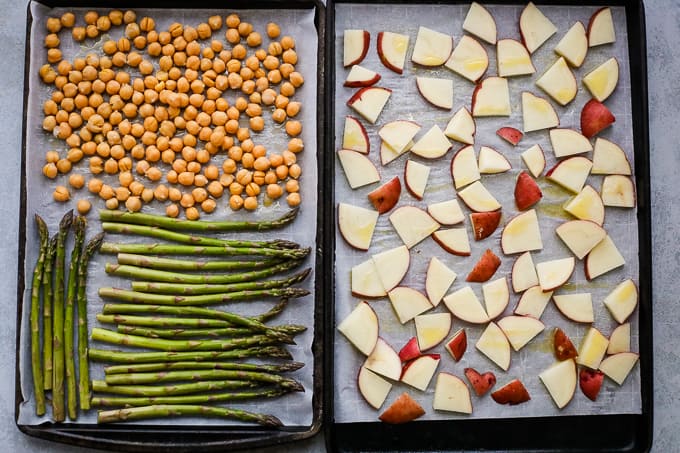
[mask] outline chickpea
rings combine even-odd
[[[225,33],[225,38],[227,42],[234,45],[239,43],[241,38],[239,34],[237,29],[233,28],[229,28]]]
[[[96,194],[98,194],[101,190],[103,185],[102,181],[96,178],[93,178],[88,181],[88,189],[91,193]]]
[[[283,53],[283,49],[280,43],[276,41],[274,41],[269,44],[267,52],[273,57],[277,57]],[[266,56],[265,59],[267,58]]]
[[[46,22],[46,27],[49,33],[58,33],[61,29],[62,24],[59,18],[51,17],[49,17]]]
[[[115,159],[111,158],[108,158],[104,165],[104,171],[108,174],[116,174],[118,171],[118,163]]]
[[[299,205],[301,201],[301,198],[299,192],[293,192],[288,195],[286,199],[287,202],[290,207],[295,207]]]
[[[220,176],[219,183],[224,187],[228,187],[234,182],[234,178],[233,174],[224,174]]]
[[[115,198],[119,201],[125,202],[130,196],[130,191],[128,188],[124,187],[119,187],[114,190],[115,192]]]
[[[294,153],[296,153],[300,152],[304,149],[304,145],[302,139],[298,138],[293,138],[289,141],[288,146],[288,150]]]
[[[64,186],[59,185],[55,189],[53,193],[53,199],[58,202],[65,202],[69,200],[70,198],[70,193],[68,189]]]
[[[129,189],[132,195],[137,196],[141,195],[141,194],[144,189],[144,185],[138,181],[134,181],[130,184]]]
[[[253,47],[257,47],[261,45],[262,43],[262,39],[261,35],[257,32],[252,31],[254,32],[249,33],[246,40],[248,46]]]
[[[82,215],[85,215],[90,211],[91,207],[91,203],[87,200],[83,199],[79,199],[76,206],[78,212]]]
[[[289,49],[284,51],[282,55],[282,59],[285,63],[289,63],[293,65],[297,63],[298,59],[297,55],[295,51],[291,49]]]
[[[192,207],[195,203],[195,201],[192,195],[187,193],[188,194],[183,194],[180,200],[179,201],[181,207],[187,208]]]
[[[241,209],[243,206],[244,201],[242,197],[238,195],[235,194],[230,196],[229,203],[230,207],[233,211],[237,211]]]
[[[187,171],[179,173],[178,177],[178,181],[181,185],[188,186],[192,185],[194,183],[194,179],[195,177],[194,173],[189,171]]]
[[[241,21],[240,20],[240,16],[239,18],[238,14],[233,13],[226,17],[225,23],[227,27],[234,28],[238,27]]]
[[[102,16],[97,19],[96,24],[97,30],[104,32],[108,31],[111,27],[111,22],[108,16]]]
[[[277,176],[279,180],[285,180],[288,175],[288,167],[285,165],[279,165],[281,166],[276,167],[275,171]]]
[[[154,189],[153,194],[155,199],[159,201],[166,201],[168,198],[168,188],[164,184],[160,184]]]
[[[127,199],[125,203],[126,209],[130,212],[136,212],[140,211],[142,207],[142,203],[139,197],[135,196]]]
[[[255,132],[261,132],[264,128],[264,121],[263,117],[259,116],[255,116],[255,117],[249,119],[249,127]]]
[[[299,184],[297,180],[295,179],[289,179],[286,183],[285,188],[288,193],[300,192],[299,191]]]
[[[207,186],[207,192],[212,196],[216,198],[218,198],[222,196],[223,192],[223,188],[222,184],[218,181],[214,180],[216,181],[211,181]]]
[[[294,117],[299,113],[302,104],[299,102],[293,101],[295,102],[290,102],[286,107],[286,113],[288,117]]]
[[[107,209],[114,210],[118,208],[119,206],[119,200],[114,197],[115,198],[110,198],[105,201],[105,205]]]
[[[239,128],[237,131],[236,136],[238,140],[242,142],[250,137],[250,133],[248,128]]]
[[[256,209],[257,209],[258,203],[258,202],[257,198],[253,196],[248,196],[244,201],[243,207],[247,210],[252,211]]]
[[[168,198],[172,201],[176,202],[182,199],[182,193],[179,189],[172,187],[168,189]]]
[[[266,27],[267,34],[269,38],[274,39],[278,38],[280,34],[280,26],[273,22],[269,22]]]
[[[211,36],[212,32],[211,28],[210,27],[207,23],[201,23],[196,27],[196,31],[199,39],[203,39],[201,40],[207,39]]]
[[[251,182],[246,186],[245,190],[249,197],[257,197],[260,193],[260,187],[257,183],[253,182]]]
[[[59,46],[60,42],[59,38],[57,34],[52,33],[45,36],[44,43],[45,47],[50,48],[55,48]]]
[[[286,111],[280,108],[277,108],[272,114],[272,118],[275,122],[279,123],[283,123],[286,119]]]
[[[263,62],[263,65],[267,70],[272,71],[278,68],[280,64],[279,60],[276,56],[268,55]]]
[[[243,191],[243,185],[237,182],[232,182],[229,186],[229,190],[232,195],[240,195]]]
[[[249,97],[249,99],[250,103],[251,103],[259,105],[262,103],[261,100],[261,96],[260,92],[256,91],[252,93],[251,93]],[[257,86],[254,87],[257,89]]]
[[[213,213],[216,208],[216,202],[212,199],[207,199],[201,203],[201,210],[207,213]],[[187,215],[188,217],[188,213],[187,211]]]
[[[141,197],[142,201],[146,203],[153,201],[154,197],[154,190],[149,188],[145,188],[142,192]]]
[[[74,41],[81,42],[86,38],[86,31],[85,27],[79,27],[73,27],[72,32],[72,37]]]
[[[58,170],[56,164],[53,162],[49,162],[43,166],[43,175],[50,179],[55,179],[58,174]]]
[[[253,25],[247,22],[240,22],[237,27],[238,29],[239,34],[243,37],[247,37],[249,34],[253,32]]]
[[[80,189],[84,186],[85,182],[83,175],[77,174],[72,174],[69,178],[69,183],[72,187],[76,189]]]
[[[62,53],[60,49],[54,48],[50,48],[47,52],[47,61],[50,63],[58,63],[62,58]]]
[[[60,23],[62,27],[66,28],[70,28],[74,26],[75,22],[75,16],[72,12],[67,12],[62,15],[60,19]]]
[[[276,92],[272,89],[267,88],[269,89],[265,89],[262,93],[262,103],[268,106],[273,105],[275,101],[277,96]]]
[[[235,159],[229,158],[223,162],[222,167],[224,173],[228,174],[232,174],[236,172],[236,163]],[[239,159],[240,161],[240,156]]]
[[[267,196],[272,199],[277,199],[282,196],[283,192],[282,187],[275,183],[271,183],[267,185],[266,192]]]
[[[155,29],[155,22],[153,18],[146,16],[140,20],[139,24],[140,30],[147,32],[151,31]]]
[[[295,87],[289,82],[285,82],[280,86],[280,91],[281,95],[289,97],[293,96],[295,93]]]

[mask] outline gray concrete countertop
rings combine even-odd
[[[680,128],[677,123],[680,112],[680,91],[677,86],[680,72],[680,49],[677,43],[680,36],[680,3],[676,0],[646,0],[646,8],[649,85],[651,185],[652,200],[654,324],[654,452],[680,452],[680,378],[677,371],[680,367],[680,344],[677,333],[680,329],[680,310],[677,304],[677,295],[680,288],[677,277],[680,273],[680,251],[677,246],[680,220],[680,203],[678,179],[680,172]],[[5,232],[0,247],[3,271],[0,275],[0,294],[6,294],[6,301],[0,305],[0,364],[0,389],[0,450],[18,452],[80,452],[93,451],[44,441],[25,436],[16,428],[14,420],[14,372],[15,354],[16,284],[20,162],[26,10],[27,1],[0,0],[0,41],[2,45],[3,67],[0,78],[0,180],[7,183],[0,196],[0,230]],[[323,451],[324,445],[321,435],[296,445],[296,451]],[[280,451],[280,448],[263,450],[269,452]]]

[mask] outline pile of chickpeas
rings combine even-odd
[[[166,204],[166,215],[176,217],[183,213],[188,220],[216,210],[218,198],[228,196],[231,210],[254,210],[284,196],[289,206],[300,205],[299,179],[302,171],[296,156],[305,148],[301,137],[302,125],[296,118],[302,107],[301,102],[290,100],[305,80],[295,67],[298,58],[293,37],[281,35],[280,27],[274,22],[267,23],[266,34],[270,41],[265,50],[262,35],[236,14],[210,17],[195,28],[177,23],[171,24],[167,30],[156,30],[154,18],[137,18],[135,12],[112,10],[106,16],[90,10],[83,16],[85,26],[76,25],[76,16],[71,12],[47,19],[47,63],[38,70],[42,81],[56,88],[43,105],[44,116],[43,129],[66,142],[67,151],[46,151],[43,174],[50,179],[69,174],[68,185],[57,185],[52,196],[58,202],[71,200],[72,192],[85,188],[102,199],[109,210],[123,206],[133,213],[155,200]],[[102,51],[67,61],[59,48],[64,29],[70,29],[72,38],[77,42],[100,38]],[[256,139],[265,128],[265,114],[289,136],[286,150],[269,150]],[[100,37],[116,26],[124,26],[124,35],[117,40]],[[92,207],[86,197],[77,201],[77,210],[85,215]],[[84,175],[70,170],[83,160],[90,169]],[[231,103],[223,96],[229,92],[236,93]]]

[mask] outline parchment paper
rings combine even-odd
[[[407,153],[386,166],[380,165],[378,128],[387,122],[399,119],[413,120],[423,126],[416,139],[436,123],[443,131],[454,112],[462,106],[470,107],[473,84],[444,67],[429,69],[415,66],[410,60],[419,25],[452,35],[456,45],[463,34],[462,23],[470,5],[375,5],[337,4],[336,9],[336,89],[335,127],[336,149],[340,148],[345,114],[357,115],[345,103],[355,90],[342,86],[348,70],[342,67],[343,30],[356,28],[371,31],[370,50],[361,65],[379,72],[383,76],[377,85],[393,89],[392,96],[374,126],[365,122],[371,143],[370,157],[380,171],[382,184],[398,174],[402,180],[402,192],[399,205],[412,205],[424,208],[431,203],[456,198],[449,167],[453,153],[463,145],[455,142],[447,155],[433,162]],[[463,369],[471,366],[481,372],[492,370],[497,376],[496,389],[515,378],[521,379],[531,395],[531,402],[514,407],[497,405],[488,395],[478,399],[472,392],[473,413],[469,416],[435,411],[431,407],[436,375],[425,392],[396,382],[382,407],[387,407],[402,391],[407,391],[427,410],[422,419],[489,418],[624,413],[640,413],[640,373],[637,365],[621,387],[606,378],[596,403],[591,402],[578,390],[568,406],[559,411],[537,376],[554,362],[551,335],[554,327],[562,327],[577,347],[590,326],[568,321],[550,301],[541,319],[546,326],[544,331],[518,352],[512,351],[511,367],[505,372],[476,350],[474,346],[485,326],[467,324],[454,317],[451,333],[462,327],[467,329],[468,347],[462,360],[456,363],[441,344],[427,352],[440,353],[442,358],[437,370],[450,372],[464,379]],[[538,142],[547,159],[546,171],[556,163],[547,130],[528,133],[515,148],[494,133],[501,126],[512,126],[522,130],[521,92],[526,90],[549,99],[533,82],[558,58],[552,50],[576,20],[586,25],[596,6],[549,6],[539,5],[541,9],[559,30],[531,57],[537,71],[534,75],[509,78],[511,117],[476,118],[475,153],[483,145],[493,147],[510,161],[513,169],[501,175],[482,175],[482,183],[501,202],[503,215],[500,226],[492,236],[475,243],[467,214],[464,222],[472,248],[471,257],[459,257],[449,254],[429,238],[411,249],[411,266],[402,284],[424,292],[426,268],[432,256],[438,257],[459,275],[448,292],[470,285],[482,302],[481,283],[465,283],[465,278],[485,249],[489,248],[501,258],[502,264],[492,279],[508,276],[517,255],[507,256],[501,252],[499,241],[503,225],[517,213],[513,193],[516,176],[525,166],[519,154]],[[612,56],[620,63],[620,78],[616,90],[606,102],[616,117],[616,124],[598,135],[621,145],[633,167],[634,157],[632,131],[630,78],[625,10],[618,7],[612,9],[617,38],[614,44],[591,48],[582,67],[574,72],[579,86],[578,96],[565,108],[551,101],[560,118],[560,127],[570,127],[580,130],[580,110],[591,96],[581,82],[583,76]],[[591,292],[595,314],[594,326],[608,336],[617,325],[603,304],[604,297],[620,282],[627,278],[638,281],[639,272],[636,209],[618,209],[607,207],[604,226],[625,258],[625,266],[589,282],[585,279],[582,261],[578,262],[573,277],[556,294]],[[337,422],[377,421],[378,412],[365,403],[356,386],[356,375],[365,358],[336,330],[335,341],[335,418]],[[389,222],[388,213],[380,216],[369,252],[352,250],[338,234],[336,242],[336,319],[339,324],[359,301],[350,294],[350,268],[377,253],[403,244]],[[541,177],[537,180],[544,197],[536,207],[542,232],[543,251],[531,253],[535,263],[572,255],[554,232],[555,227],[570,217],[560,207],[572,195]],[[410,39],[404,74],[400,76],[384,67],[379,60],[376,50],[377,35],[381,30],[409,34]],[[398,351],[415,333],[413,322],[400,325],[387,298],[368,302],[378,314],[380,326],[379,334]],[[434,108],[418,94],[414,76],[431,76],[452,79],[454,83],[454,107],[450,112]],[[423,200],[417,201],[403,188],[403,168],[408,158],[431,166],[431,172]],[[511,38],[519,40],[518,19],[524,5],[510,6],[487,5],[498,26],[498,39]],[[354,191],[349,188],[339,162],[336,166],[336,199],[370,208],[366,196],[378,183]],[[638,351],[638,310],[631,317],[631,349]],[[486,76],[496,75],[495,46],[484,44],[490,59]],[[511,314],[520,297],[511,289],[509,306],[500,317]],[[590,175],[587,182],[599,191],[603,177]],[[446,312],[445,303],[428,312]],[[460,202],[465,214],[471,212]]]
[[[306,366],[295,372],[285,374],[298,380],[305,387],[305,392],[290,393],[282,397],[221,405],[274,414],[287,426],[306,426],[312,424],[313,368],[312,342],[314,335],[314,301],[316,212],[316,110],[317,33],[314,23],[314,10],[283,9],[279,10],[244,10],[236,11],[262,35],[265,48],[270,41],[265,32],[267,22],[274,21],[281,25],[282,36],[288,34],[295,38],[299,60],[296,67],[305,77],[305,84],[296,91],[295,99],[302,101],[303,107],[299,116],[303,126],[302,138],[306,149],[297,155],[304,174],[300,179],[302,199],[299,216],[291,226],[281,230],[257,234],[257,239],[285,238],[313,248],[309,258],[293,273],[311,266],[313,272],[300,286],[313,292],[308,296],[290,301],[287,308],[269,323],[273,325],[292,323],[306,325],[308,330],[295,338],[297,344],[288,346],[294,360],[304,362]],[[85,9],[48,8],[37,3],[31,3],[32,17],[29,92],[27,119],[27,154],[26,161],[27,207],[25,265],[26,285],[22,315],[20,356],[21,389],[25,402],[20,408],[18,423],[23,424],[36,424],[50,420],[50,403],[45,417],[35,417],[32,385],[28,320],[30,305],[30,281],[38,251],[38,235],[32,216],[38,212],[49,225],[51,233],[57,232],[60,217],[69,209],[74,208],[76,199],[88,198],[94,207],[89,215],[88,239],[101,230],[97,212],[105,207],[102,200],[89,194],[86,187],[72,194],[72,202],[56,204],[51,197],[55,184],[67,185],[68,175],[60,176],[54,181],[43,177],[41,171],[46,150],[56,149],[64,156],[68,148],[64,142],[53,138],[42,130],[42,105],[53,89],[40,82],[37,69],[45,62],[45,19],[72,10],[82,25]],[[90,265],[88,287],[88,320],[89,330],[96,326],[115,330],[115,325],[103,325],[96,322],[96,314],[100,313],[104,302],[97,294],[97,288],[104,286],[129,288],[129,280],[108,277],[103,269],[106,262],[115,262],[115,255],[97,255]],[[194,27],[216,14],[226,17],[232,10],[158,10],[135,9],[138,19],[147,15],[156,19],[156,30],[166,30],[169,24],[176,21]],[[260,206],[256,212],[231,212],[226,191],[213,215],[202,215],[202,219],[270,219],[278,217],[290,209],[283,197],[269,207]],[[273,122],[268,109],[264,109],[265,131],[252,135],[253,142],[264,144],[269,152],[284,151],[289,138],[281,126]],[[65,57],[71,59],[94,51],[101,55],[101,44],[106,38],[85,41],[82,46],[72,40],[69,31],[62,31],[60,36]],[[214,308],[252,315],[263,313],[275,304],[277,300],[219,305]],[[218,425],[244,424],[237,421],[185,417],[180,419],[155,420],[140,422],[145,424]],[[139,239],[117,235],[108,235],[106,240],[118,242],[157,242],[151,238]],[[83,414],[79,412],[78,423],[96,424],[96,409]],[[91,379],[104,379],[103,364],[90,365]],[[164,212],[165,205],[155,202],[144,207],[143,212]],[[91,348],[125,349],[89,340]],[[88,173],[86,159],[74,167],[73,172]],[[117,27],[107,34],[116,40],[123,34],[123,27]],[[231,104],[240,93],[230,90],[223,95]],[[220,32],[213,32],[213,39],[220,39],[226,46],[224,25]],[[212,160],[219,167],[226,155],[221,151]],[[252,238],[254,233],[234,233],[227,237]],[[116,185],[116,175],[103,180]],[[134,76],[139,74],[125,67]],[[96,9],[101,14],[109,11]],[[265,358],[262,362],[275,362]],[[157,59],[152,59],[157,69]]]

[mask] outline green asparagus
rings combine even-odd
[[[188,316],[198,316],[208,318],[222,319],[228,321],[233,324],[250,325],[250,321],[258,321],[261,323],[272,318],[280,313],[288,303],[288,299],[284,298],[277,304],[265,313],[251,318],[245,317],[237,314],[201,307],[182,307],[159,305],[119,304],[105,304],[102,309],[103,314],[155,314]],[[262,326],[261,330],[265,330],[266,326]]]
[[[208,337],[212,338],[231,337],[246,336],[255,333],[248,328],[238,327],[226,327],[210,329],[198,329],[176,328],[165,329],[155,328],[141,327],[130,325],[117,325],[117,332],[121,333],[141,336],[153,338],[167,338],[171,339],[180,338],[195,338],[199,337],[204,338]]]
[[[86,221],[85,217],[77,216],[73,223],[75,242],[71,253],[66,297],[65,301],[64,328],[65,369],[66,377],[67,399],[67,409],[69,418],[74,421],[77,417],[77,386],[75,362],[74,329],[74,313],[78,289],[77,287],[79,262],[82,251],[86,228]]]
[[[57,240],[57,233],[49,240],[48,251],[44,265],[43,274],[43,357],[44,390],[51,390],[53,382],[53,331],[52,312],[53,288],[52,284],[53,268],[53,264],[55,256]]]
[[[243,291],[220,294],[215,294],[188,296],[178,296],[159,294],[137,292],[118,288],[103,287],[99,289],[99,295],[104,298],[119,300],[125,302],[158,305],[190,306],[203,305],[218,304],[237,301],[242,301],[272,297],[282,297],[293,298],[302,297],[308,295],[309,291],[298,287],[262,290]]]
[[[128,335],[100,328],[94,328],[92,332],[92,339],[98,341],[114,344],[153,349],[157,350],[177,352],[186,351],[215,351],[235,349],[240,349],[252,346],[262,346],[275,344],[280,342],[279,340],[265,335],[254,335],[247,337],[224,339],[217,340],[213,339],[207,340],[174,340],[150,338],[132,335]]]
[[[182,362],[162,362],[138,364],[113,365],[105,367],[105,374],[144,373],[158,371],[191,370],[214,369],[252,371],[258,371],[270,373],[275,373],[295,371],[305,366],[300,362],[288,362],[280,364],[269,364],[234,362],[204,362],[184,361]]]
[[[200,329],[174,328],[168,329],[141,327],[129,325],[118,325],[117,330],[120,333],[136,335],[155,338],[182,338],[209,337],[213,338],[226,337],[245,336],[253,334],[253,330],[242,327],[229,327],[209,329]],[[306,326],[294,325],[284,325],[271,328],[274,331],[279,332],[287,337],[292,337],[306,330]]]
[[[247,348],[238,348],[226,351],[155,352],[135,352],[95,349],[89,349],[88,356],[92,361],[101,362],[126,363],[130,364],[172,361],[210,361],[236,359],[241,359],[251,357],[268,357],[286,359],[292,359],[291,354],[285,349],[278,346],[255,346]]]
[[[110,221],[146,225],[159,226],[171,230],[213,232],[246,231],[262,231],[280,228],[285,226],[292,222],[296,217],[298,213],[298,208],[294,208],[278,219],[266,221],[236,221],[232,220],[222,221],[195,221],[170,218],[166,216],[140,213],[130,213],[125,211],[109,210],[101,210],[99,214],[102,221]]]
[[[134,326],[188,328],[201,328],[224,327],[232,326],[232,324],[226,321],[213,319],[191,318],[175,318],[155,317],[141,316],[119,315],[113,315],[97,314],[97,320],[102,323],[121,324]]]
[[[281,421],[272,415],[260,414],[241,410],[219,407],[192,405],[153,405],[98,412],[98,423],[106,423],[135,420],[144,420],[149,419],[191,415],[216,417],[223,418],[232,418],[243,421],[250,422],[254,422],[264,426],[275,427],[283,426]]]
[[[120,406],[130,407],[151,405],[156,404],[201,404],[262,398],[271,398],[280,396],[287,393],[287,389],[274,387],[266,389],[249,391],[231,392],[191,395],[148,397],[92,397],[92,406],[107,406],[111,407]]]
[[[132,289],[136,291],[162,294],[191,295],[224,293],[247,290],[257,290],[289,287],[304,280],[309,274],[312,269],[308,268],[303,271],[284,279],[225,284],[194,284],[178,283],[133,281],[131,284]]]
[[[69,230],[73,221],[73,212],[69,211],[61,218],[57,240],[55,258],[55,284],[53,302],[53,376],[52,394],[53,418],[56,421],[65,421],[64,369],[64,303],[65,255],[66,241]]]
[[[304,391],[303,386],[293,379],[270,373],[263,372],[219,369],[205,369],[201,370],[187,370],[169,371],[142,373],[130,373],[112,374],[106,375],[105,380],[108,385],[135,385],[182,381],[223,380],[241,380],[261,382],[275,385],[296,391]]]
[[[32,375],[36,405],[36,415],[41,416],[45,414],[46,409],[44,385],[43,366],[40,348],[41,347],[40,328],[40,304],[41,286],[43,275],[43,270],[46,257],[48,253],[49,233],[48,228],[44,221],[40,216],[36,214],[35,218],[38,228],[40,239],[40,246],[39,255],[34,269],[31,290],[30,325],[31,335],[31,353]]]
[[[215,381],[201,381],[177,384],[161,385],[110,385],[102,380],[92,380],[92,387],[94,392],[141,397],[161,397],[183,395],[224,390],[234,390],[254,388],[261,386],[261,383],[255,381],[237,380]]]
[[[243,247],[213,246],[205,246],[178,244],[151,243],[147,244],[112,243],[106,242],[102,244],[100,251],[104,253],[116,254],[120,253],[143,254],[168,255],[219,256],[217,255],[231,256],[261,256],[285,259],[303,259],[311,253],[311,248],[282,249],[262,247]]]
[[[86,289],[88,269],[88,265],[91,258],[98,249],[102,242],[104,237],[103,231],[91,239],[86,246],[82,254],[78,268],[78,292],[77,296],[78,316],[78,346],[79,368],[79,380],[78,384],[80,404],[81,410],[88,410],[90,407],[90,392],[89,363],[87,355],[88,343],[87,308],[87,300]]]
[[[249,282],[281,273],[294,268],[300,265],[302,261],[296,260],[290,260],[265,269],[233,274],[188,274],[169,271],[157,270],[134,266],[107,263],[105,267],[106,272],[112,275],[129,278],[138,279],[142,279],[160,282],[203,285],[204,284],[228,284]]]
[[[145,255],[122,253],[118,253],[117,258],[118,264],[125,264],[161,270],[182,271],[222,271],[251,270],[267,268],[280,263],[282,260],[274,259],[233,261],[216,261],[204,260],[196,261],[157,257]]]
[[[163,229],[156,226],[103,222],[102,229],[108,233],[125,234],[156,238],[179,243],[194,245],[224,247],[247,248],[256,248],[261,247],[277,249],[294,249],[298,247],[298,244],[283,240],[263,241],[230,240],[185,234]]]

